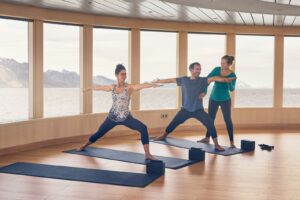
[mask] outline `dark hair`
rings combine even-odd
[[[123,66],[125,65],[119,64],[117,66],[116,64],[115,73],[116,75],[120,73],[122,70],[126,70],[127,69]]]
[[[199,62],[193,62],[195,63],[191,63],[189,66],[189,70],[193,70],[196,65],[197,65],[201,66]]]
[[[221,58],[226,60],[228,64],[232,65],[233,62],[235,58],[234,57],[234,56],[225,55]]]

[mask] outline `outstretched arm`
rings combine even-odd
[[[86,88],[83,88],[83,91],[86,92],[92,90],[97,90],[108,91],[106,92],[112,91],[113,87],[112,85],[99,85],[97,86],[90,87]]]
[[[154,87],[154,88],[162,86],[155,83],[143,83],[141,84],[130,84],[129,87],[132,91],[138,91],[146,88],[150,88]]]
[[[225,78],[218,76],[214,76],[209,78],[208,79],[208,83],[210,84],[212,82],[224,82],[229,83],[234,80],[236,79],[236,77],[230,78]]]
[[[229,90],[231,91],[231,92],[235,90],[236,80],[236,79],[228,83]]]
[[[176,83],[176,78],[171,78],[167,79],[158,79],[153,82],[155,83]]]

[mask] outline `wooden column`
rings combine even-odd
[[[134,84],[139,84],[140,82],[140,29],[134,28],[130,30],[129,37],[129,60],[128,58],[129,64],[129,71],[131,79],[131,83]],[[140,110],[140,92],[135,92],[132,96],[131,105],[131,109],[134,110]]]
[[[275,108],[279,108],[282,107],[283,103],[283,83],[284,63],[284,36],[282,35],[275,35],[275,41],[274,60],[274,92],[273,105]]]
[[[80,88],[92,87],[93,83],[93,27],[89,25],[84,25],[84,26],[80,28]],[[81,114],[92,113],[93,104],[92,103],[92,91],[84,92],[83,93],[82,88],[80,91],[80,112]]]
[[[236,57],[236,37],[234,33],[227,33],[226,36],[226,54],[232,56]],[[232,92],[231,95],[232,107],[234,107],[235,103],[234,104],[235,100],[235,92]],[[235,73],[235,63],[234,61],[232,68],[232,69]],[[237,75],[238,77],[238,74]]]
[[[177,58],[176,62],[177,68],[177,76],[185,76],[187,75],[188,55],[188,32],[182,31],[181,31],[177,33],[177,53],[176,58]],[[177,93],[178,101],[177,107],[180,108],[182,104],[181,92],[181,88],[177,87]]]
[[[43,21],[39,20],[34,20],[33,22],[29,22],[28,29],[28,38],[29,44],[28,48],[29,64],[29,119],[42,118],[43,116]]]

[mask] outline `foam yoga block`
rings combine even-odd
[[[198,148],[192,148],[194,147],[190,148],[189,153],[189,160],[191,160],[204,161],[205,159],[205,153],[202,149]]]
[[[255,149],[255,141],[245,140],[241,140],[241,149],[247,151],[254,151]]]
[[[151,161],[147,161],[146,166],[146,170],[147,174],[153,174],[160,175],[165,173],[165,163],[163,161],[159,160],[149,160]]]

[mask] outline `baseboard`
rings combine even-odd
[[[0,156],[31,150],[46,147],[68,143],[77,142],[83,141],[87,139],[89,135],[80,135],[76,136],[60,138],[43,141],[36,142],[22,145],[4,148],[0,149]],[[259,124],[251,126],[248,124],[240,124],[235,126],[235,131],[250,130],[270,130],[274,131],[291,130],[300,130],[300,124]],[[193,126],[186,126],[178,127],[175,131],[205,131],[205,128],[201,125]],[[114,131],[106,135],[105,138],[116,137],[136,134],[135,132],[128,130],[130,131]],[[165,132],[165,126],[160,128],[153,128],[149,129],[149,134],[154,135]],[[225,125],[217,125],[216,127],[218,130],[222,130],[226,129]]]

